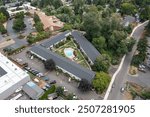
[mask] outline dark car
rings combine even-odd
[[[56,80],[53,80],[52,82],[51,80],[49,84],[55,84],[56,82]]]
[[[125,89],[123,86],[120,90],[121,94],[122,93],[126,90]]]

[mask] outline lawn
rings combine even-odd
[[[71,41],[66,41],[68,42],[63,45],[57,48],[52,49],[55,50],[53,51],[60,55],[67,58],[64,53],[64,49],[67,48],[73,48],[76,53],[76,59],[74,59],[74,61],[84,67],[89,69],[90,67],[88,64],[88,63],[85,59],[81,52],[80,51],[77,47],[75,43],[74,44],[73,40],[69,40]]]
[[[52,85],[51,88],[46,91],[45,92],[39,99],[40,100],[47,100],[48,99],[48,95],[55,92],[56,87],[54,86],[56,85]]]

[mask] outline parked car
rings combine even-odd
[[[50,78],[46,77],[41,78],[45,81],[49,81],[49,79]]]
[[[126,90],[125,89],[123,86],[120,90],[121,94],[122,93]]]
[[[48,88],[52,87],[48,84],[44,85]]]
[[[146,70],[143,68],[139,68],[138,70],[142,72],[146,73]]]
[[[35,75],[39,77],[44,77],[44,74],[43,73],[39,73]]]
[[[56,82],[56,80],[53,80],[52,82],[51,80],[49,84],[55,84]]]

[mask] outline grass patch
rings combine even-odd
[[[48,99],[48,95],[55,92],[56,88],[55,85],[52,85],[51,88],[46,91],[45,92],[39,99],[42,100],[47,100]]]

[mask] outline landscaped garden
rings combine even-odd
[[[61,42],[54,47],[53,50],[54,52],[73,61],[81,65],[86,68],[90,69],[90,65],[89,64],[85,58],[85,56],[80,50],[77,46],[72,39],[67,39],[66,41],[62,42]]]

